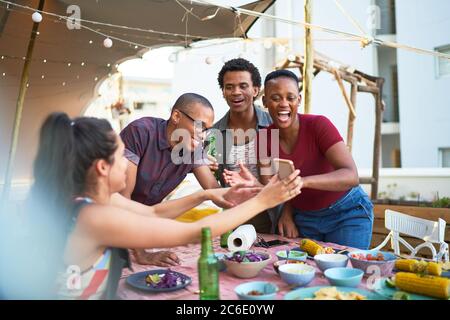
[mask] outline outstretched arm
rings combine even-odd
[[[260,212],[293,198],[301,191],[301,180],[298,176],[298,170],[290,176],[282,181],[275,176],[270,182],[258,195],[236,207],[202,219],[193,223],[183,223],[169,219],[153,218],[135,214],[131,214],[125,210],[111,206],[101,205],[90,205],[82,209],[79,217],[77,226],[78,232],[82,232],[85,237],[90,237],[99,246],[108,246],[126,248],[172,247],[199,241],[201,228],[210,226],[213,236],[217,236],[245,222]]]

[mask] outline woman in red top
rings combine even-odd
[[[263,103],[268,109],[274,123],[265,130],[260,130],[258,145],[259,167],[261,171],[261,183],[266,184],[271,176],[270,169],[265,176],[263,169],[270,166],[270,162],[262,160],[279,158],[292,160],[296,169],[300,169],[303,185],[301,194],[284,205],[278,224],[278,230],[281,235],[294,238],[299,236],[363,249],[367,249],[370,245],[373,221],[373,206],[367,195],[359,185],[357,169],[352,157],[335,126],[325,116],[298,114],[298,108],[301,98],[298,88],[299,80],[295,74],[286,70],[276,70],[265,78]],[[246,179],[249,183],[250,177],[248,171],[242,168],[240,176],[226,172],[225,178],[235,183]],[[279,140],[274,136],[275,141],[280,141],[276,150],[271,150],[273,135],[279,135]],[[257,183],[253,177],[253,184]]]

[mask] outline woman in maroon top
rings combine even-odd
[[[359,185],[357,169],[352,157],[335,126],[325,116],[298,114],[298,109],[301,99],[298,88],[299,80],[295,74],[286,70],[276,70],[265,78],[263,103],[268,108],[274,124],[259,133],[258,152],[261,174],[270,164],[265,155],[270,159],[279,158],[292,160],[296,169],[300,169],[303,183],[302,193],[284,205],[278,225],[279,234],[289,237],[304,237],[358,248],[367,249],[370,245],[373,221],[373,206],[367,195]],[[250,174],[244,167],[239,176],[226,171],[225,176],[232,184],[245,179],[250,182]],[[271,150],[271,135],[279,135],[279,147],[275,150]],[[261,176],[261,183],[266,184],[271,177],[269,169],[268,174]],[[253,185],[257,182],[253,179]]]

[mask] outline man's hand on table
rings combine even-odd
[[[175,253],[168,251],[159,251],[150,253],[143,250],[135,250],[136,259],[137,263],[144,265],[151,265],[163,267],[168,267],[180,265],[180,261],[178,257]]]

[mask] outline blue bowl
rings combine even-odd
[[[328,269],[332,268],[345,267],[348,265],[349,258],[345,255],[341,254],[321,254],[314,256],[314,260],[319,269],[323,272]]]
[[[278,287],[276,285],[269,282],[259,281],[254,282],[250,282],[239,285],[235,288],[235,292],[240,300],[274,300],[278,291]],[[253,291],[255,291],[262,294],[256,295],[249,294]]]
[[[360,284],[365,272],[359,269],[349,268],[332,268],[325,271],[324,274],[330,283],[335,286],[352,287],[356,287]]]
[[[283,281],[290,285],[294,285],[298,287],[307,285],[314,279],[315,273],[315,268],[309,265],[305,264],[288,264],[290,263],[279,266],[279,274]]]
[[[278,258],[278,260],[287,260],[302,261],[302,262],[306,261],[307,257],[307,253],[302,251],[292,250],[289,251],[289,255],[287,258],[287,251],[285,250],[281,250],[277,252],[276,255]]]

